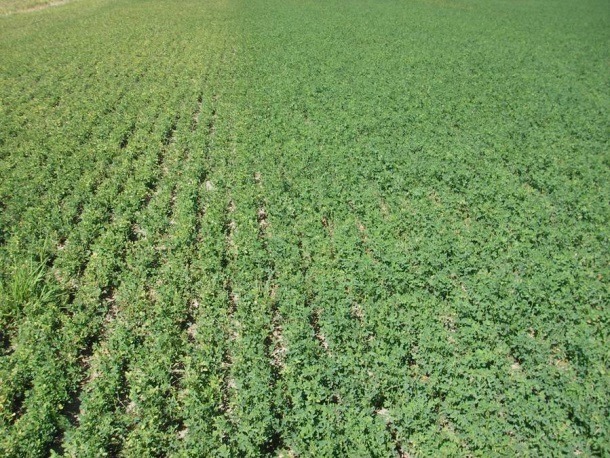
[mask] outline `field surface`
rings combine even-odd
[[[24,13],[36,11],[48,8],[48,7],[59,6],[67,3],[73,0],[0,0],[0,16],[11,15],[17,13]]]
[[[478,456],[606,456],[610,455],[610,10],[607,0],[83,0],[0,17],[0,455],[8,457],[190,456],[377,457]],[[0,1],[5,12],[47,3]]]

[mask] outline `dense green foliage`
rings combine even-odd
[[[606,0],[324,0],[83,0],[55,8],[0,18],[0,455],[5,456],[431,456],[606,456],[610,454],[609,299],[610,295],[609,10]]]

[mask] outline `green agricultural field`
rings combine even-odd
[[[610,456],[610,3],[601,0],[83,0],[32,10],[30,1],[0,0],[4,12],[23,10],[0,18],[0,457],[70,456],[294,457]]]

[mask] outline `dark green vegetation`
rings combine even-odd
[[[610,12],[607,1],[467,0],[216,0],[196,1],[84,0],[57,8],[0,18],[0,306],[0,455],[5,456],[349,456],[606,456],[610,453],[609,302],[610,155],[608,151],[610,99]]]

